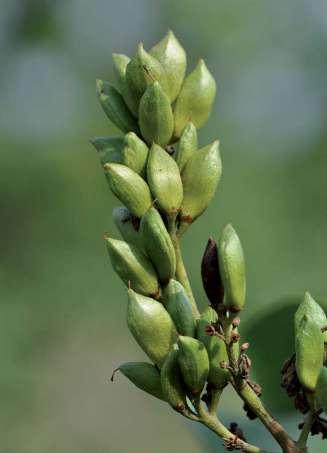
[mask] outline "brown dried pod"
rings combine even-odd
[[[223,305],[224,290],[219,269],[218,250],[217,245],[215,241],[212,237],[209,237],[206,246],[202,260],[201,265],[201,272],[203,287],[210,302],[213,308],[217,310],[219,305]]]

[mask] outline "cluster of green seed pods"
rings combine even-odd
[[[100,104],[110,121],[122,132],[122,136],[98,137],[91,140],[99,155],[110,190],[122,205],[113,209],[113,220],[122,238],[105,237],[105,241],[113,269],[128,288],[127,325],[133,337],[148,358],[150,362],[127,362],[118,369],[140,389],[167,402],[176,410],[182,412],[188,408],[188,401],[200,395],[207,384],[219,390],[228,384],[230,373],[222,364],[228,364],[228,356],[225,343],[220,337],[207,335],[207,328],[218,321],[217,307],[224,304],[227,310],[238,312],[244,304],[245,292],[243,254],[237,235],[230,226],[225,229],[219,244],[219,253],[211,248],[202,264],[202,276],[212,288],[207,294],[212,305],[199,316],[196,305],[178,278],[178,257],[175,238],[182,235],[186,228],[205,211],[214,195],[220,180],[222,171],[218,139],[207,146],[199,146],[197,129],[203,126],[210,116],[216,93],[216,84],[202,58],[191,73],[186,76],[187,53],[171,31],[148,52],[141,43],[132,58],[122,54],[113,54],[115,83],[97,80],[97,93]],[[213,259],[208,273],[208,260]]]
[[[163,39],[147,52],[140,43],[134,56],[130,58],[122,54],[113,54],[113,60],[115,80],[114,84],[101,80],[97,80],[96,87],[99,101],[105,113],[110,120],[126,136],[104,137],[96,137],[90,141],[98,151],[101,162],[104,166],[109,185],[112,191],[134,216],[141,218],[154,202],[162,214],[169,216],[177,216],[178,225],[191,223],[206,209],[216,190],[221,176],[221,162],[218,147],[218,140],[203,148],[198,147],[197,129],[203,126],[211,112],[216,93],[216,83],[202,59],[190,74],[185,77],[187,62],[186,53],[174,34],[170,30]]]
[[[210,307],[197,319],[193,313],[191,304],[181,284],[171,278],[159,300],[137,293],[131,289],[128,290],[127,324],[134,338],[152,363],[136,362],[131,362],[122,365],[119,369],[134,385],[150,394],[166,401],[176,410],[182,412],[187,408],[187,398],[193,398],[201,393],[207,382],[216,388],[222,388],[226,386],[230,377],[228,371],[221,366],[222,361],[229,363],[225,343],[216,336],[211,337],[206,334],[206,328],[213,322],[217,322],[217,314]]]
[[[210,305],[200,314],[192,293],[181,257],[179,241],[187,229],[207,208],[214,196],[222,175],[222,168],[218,139],[204,146],[199,144],[197,130],[205,124],[211,113],[216,94],[216,84],[204,61],[200,59],[194,69],[186,76],[187,57],[183,47],[171,31],[147,52],[141,42],[132,58],[122,54],[113,54],[114,83],[97,79],[96,89],[99,102],[105,114],[122,135],[94,137],[91,141],[98,153],[110,190],[121,205],[113,209],[112,217],[122,239],[105,236],[105,242],[113,269],[127,287],[127,325],[135,341],[147,357],[148,361],[123,363],[114,373],[118,370],[138,388],[167,403],[175,410],[191,418],[204,422],[201,399],[207,403],[209,423],[204,423],[214,431],[218,428],[213,413],[222,390],[231,382],[235,389],[251,387],[253,395],[257,394],[249,380],[250,359],[245,353],[249,343],[239,344],[238,326],[246,298],[246,282],[244,254],[239,236],[230,224],[224,228],[217,242],[210,236],[206,246],[201,265],[201,280]],[[296,385],[311,404],[313,397],[317,410],[327,411],[327,316],[321,308],[307,292],[295,315],[295,353]],[[249,411],[259,408],[255,400],[252,405],[244,398]],[[228,447],[240,447],[235,439],[228,439]],[[293,359],[291,378],[295,376]]]

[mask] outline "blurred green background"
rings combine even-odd
[[[111,270],[102,239],[104,231],[115,234],[111,218],[112,207],[118,204],[109,193],[96,154],[87,140],[93,136],[115,133],[96,102],[94,78],[112,78],[111,52],[132,54],[141,39],[149,49],[171,27],[188,52],[189,70],[200,56],[204,57],[218,84],[218,96],[210,122],[200,133],[201,145],[219,137],[225,173],[216,197],[206,214],[196,222],[185,239],[183,248],[197,298],[203,308],[206,304],[199,276],[200,258],[209,233],[217,236],[226,222],[232,222],[243,242],[247,260],[248,300],[241,331],[253,343],[250,351],[260,384],[264,385],[263,398],[295,436],[300,418],[279,386],[279,368],[292,349],[292,314],[306,288],[320,301],[327,301],[326,269],[327,265],[327,193],[326,189],[327,147],[327,1],[200,0],[157,1],[151,0],[78,0],[56,1],[0,0],[0,132],[1,154],[0,199],[0,254],[0,453],[154,453],[185,451],[192,453],[223,451],[215,436],[170,411],[163,403],[145,396],[120,376],[114,384],[109,383],[110,372],[123,361],[144,358],[125,326],[126,297],[123,286]],[[243,416],[239,400],[232,394],[225,395],[220,417],[228,424],[236,419],[250,440],[273,450],[274,444],[258,422],[248,422]],[[310,444],[314,453],[327,451],[320,440],[315,437]]]

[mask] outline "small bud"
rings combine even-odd
[[[180,139],[178,143],[178,146],[174,156],[181,173],[183,170],[187,162],[197,149],[198,147],[197,131],[193,124],[194,123],[189,122],[184,129]]]
[[[140,101],[139,114],[139,121],[141,132],[147,143],[151,145],[154,142],[162,146],[166,146],[171,139],[174,127],[174,121],[171,107],[169,99],[162,89],[159,82],[153,82],[146,90]]]
[[[241,346],[240,351],[243,352],[244,352],[248,350],[250,346],[249,342],[245,342],[247,343],[243,343]]]
[[[128,96],[126,100],[131,110],[135,116],[137,116],[139,103],[148,86],[157,81],[159,82],[164,92],[169,96],[169,91],[167,79],[165,72],[159,61],[144,50],[142,42],[138,48],[136,55],[131,60],[128,64],[126,70],[126,83]]]
[[[166,151],[156,144],[153,144],[149,153],[147,168],[147,177],[149,186],[153,196],[156,200],[161,210],[170,215],[178,212],[183,199],[183,188],[178,166],[174,160]]]
[[[129,133],[125,135],[124,141],[124,145],[122,152],[122,163],[130,168],[143,177],[146,172],[146,167],[148,155],[149,150],[146,144],[133,132],[129,132]]]
[[[234,343],[238,342],[240,338],[240,334],[237,332],[232,332],[231,335],[231,341]]]
[[[214,79],[208,70],[203,60],[201,58],[196,67],[191,74],[188,75],[183,84],[180,92],[177,98],[174,110],[175,126],[175,136],[180,137],[181,133],[188,122],[191,121],[197,129],[205,124],[208,119],[211,112],[216,93],[216,84]]]
[[[184,412],[187,407],[186,398],[186,390],[184,387],[180,369],[178,361],[178,357],[179,353],[177,347],[174,347],[170,352],[167,357],[161,370],[161,382],[162,386],[163,394],[166,400],[176,411],[180,412]]]
[[[99,101],[105,113],[112,123],[120,129],[125,133],[131,131],[138,132],[138,127],[136,122],[125,103],[123,98],[119,92],[109,83],[101,80],[97,80],[97,92]]]
[[[122,95],[124,88],[125,84],[126,72],[127,64],[129,63],[130,59],[129,57],[123,54],[119,54],[113,53],[112,55],[114,66],[113,64],[115,78],[116,78],[118,89]]]
[[[161,367],[173,345],[176,341],[178,335],[172,320],[162,304],[151,298],[140,295],[132,290],[128,290],[128,298],[127,321],[128,326],[134,338],[142,349],[154,363]]]
[[[149,208],[152,204],[151,194],[147,183],[135,172],[126,166],[119,164],[106,164],[104,167],[106,176],[111,190],[114,194],[129,210],[133,214],[138,217],[141,217]]]
[[[304,315],[310,318],[319,325],[323,328],[327,323],[327,319],[326,315],[324,311],[316,301],[312,297],[309,292],[306,292],[303,300],[299,306],[295,314],[294,320],[295,332],[297,332],[300,323]],[[327,341],[327,332],[323,332],[323,336],[325,341]]]
[[[142,217],[140,225],[140,234],[143,247],[156,269],[159,279],[162,283],[166,283],[174,276],[176,268],[176,260],[174,247],[160,214],[154,207],[151,207]]]
[[[163,303],[166,309],[172,318],[179,334],[194,337],[196,326],[196,320],[193,311],[193,307],[187,295],[183,286],[178,281],[171,279],[163,291]]]
[[[122,159],[123,139],[122,137],[96,137],[90,140],[90,141],[97,151],[99,155],[101,164],[104,165],[108,163],[122,163]]]
[[[153,365],[149,363],[143,362],[128,362],[121,365],[118,369],[121,373],[129,379],[135,386],[149,394],[159,399],[164,400],[161,384],[160,373],[157,368]]]
[[[127,242],[110,238],[105,238],[106,242],[107,248],[113,268],[118,275],[127,286],[144,295],[150,295],[154,297],[158,297],[159,291],[159,285],[155,271],[150,261],[135,245],[126,243]]]
[[[232,433],[240,439],[244,441],[246,441],[246,439],[242,430],[238,425],[236,422],[232,422],[231,424],[230,422],[230,426],[229,428]]]
[[[224,340],[216,336],[207,335],[206,330],[208,326],[218,321],[217,313],[209,306],[201,315],[198,321],[197,328],[197,339],[201,341],[205,346],[207,350],[209,358],[210,369],[208,378],[208,382],[215,388],[224,388],[227,384],[230,378],[230,374],[227,369],[221,367],[221,363],[224,362],[229,366],[229,360]]]
[[[186,68],[186,54],[183,48],[175,36],[173,32],[169,30],[165,37],[150,50],[150,54],[156,58],[161,64],[166,74],[170,96],[170,101],[173,102],[176,98],[181,88],[184,79]]]
[[[184,193],[184,197],[181,209],[182,222],[192,223],[196,218],[202,214],[209,204],[214,195],[222,173],[222,166],[218,146],[220,142],[216,141],[211,144],[197,151],[188,161],[185,166],[182,174],[182,178]]]
[[[239,326],[241,321],[239,317],[237,317],[233,319],[232,324],[233,328],[235,328]]]
[[[184,381],[191,393],[195,395],[201,393],[207,379],[209,371],[209,358],[205,347],[203,343],[193,338],[186,336],[180,336],[178,341],[179,351],[178,359]]]
[[[221,278],[219,267],[217,244],[212,237],[209,237],[204,254],[202,259],[201,268],[201,273],[203,286],[207,296],[213,308],[217,309],[219,305],[223,304],[224,291],[222,283]]]
[[[118,207],[113,209],[113,213],[112,214],[114,222],[122,237],[125,241],[138,247],[140,247],[140,236],[138,231],[139,223],[139,219],[133,216],[129,210],[125,207]]]
[[[314,391],[316,387],[319,374],[323,366],[324,358],[324,343],[322,334],[319,325],[306,315],[304,315],[298,326],[295,339],[296,367],[297,376],[302,386],[311,391]]]
[[[316,391],[318,400],[322,407],[325,413],[327,413],[327,368],[323,367],[320,372],[317,383]]]
[[[218,254],[220,271],[225,294],[224,304],[229,311],[233,313],[237,313],[243,309],[245,302],[246,291],[245,268],[244,258],[242,246],[238,236],[232,226],[229,224],[224,229],[221,235],[218,246]]]

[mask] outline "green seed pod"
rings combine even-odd
[[[153,196],[156,200],[160,209],[168,215],[174,214],[178,212],[183,199],[183,188],[178,166],[174,160],[166,151],[156,144],[153,144],[149,153],[147,168],[147,177],[149,186]]]
[[[151,145],[154,142],[164,147],[168,144],[172,136],[174,127],[174,122],[173,115],[169,99],[158,82],[153,82],[146,90],[140,101],[139,114],[139,121],[141,132],[147,143]]]
[[[319,374],[323,366],[324,358],[324,343],[322,333],[319,325],[306,315],[304,315],[299,325],[295,340],[296,364],[296,370],[298,378],[301,384],[310,391],[314,391],[316,387]]]
[[[163,304],[172,318],[179,334],[191,337],[195,337],[196,319],[193,313],[193,308],[183,286],[178,281],[171,279],[163,291]]]
[[[155,271],[150,261],[135,245],[126,243],[127,242],[110,238],[105,238],[108,251],[113,268],[118,275],[127,286],[144,295],[150,295],[157,298],[159,294],[159,285]]]
[[[164,397],[162,391],[160,373],[157,368],[153,365],[149,363],[145,362],[128,362],[121,365],[118,369],[121,373],[129,379],[135,386],[149,394],[159,399],[164,400]]]
[[[122,237],[125,241],[131,244],[135,245],[139,247],[140,245],[140,236],[138,231],[139,225],[139,219],[133,216],[127,208],[123,207],[118,207],[113,209],[113,213],[112,214],[114,222]]]
[[[136,122],[125,103],[123,98],[119,92],[109,83],[101,80],[97,80],[96,87],[97,85],[97,92],[99,101],[104,111],[107,116],[112,122],[115,125],[124,132],[135,131],[133,132],[138,132],[138,127]]]
[[[318,324],[322,328],[327,326],[327,319],[326,315],[324,311],[320,306],[312,297],[309,292],[306,292],[304,298],[302,302],[299,306],[295,314],[294,323],[295,321],[295,333],[297,333],[301,321],[304,315],[311,319]],[[327,332],[323,332],[323,336],[326,343],[327,341]]]
[[[134,338],[142,349],[154,363],[161,367],[177,339],[178,334],[171,318],[161,303],[151,298],[140,295],[132,290],[128,290],[128,298],[127,321],[128,326]]]
[[[142,176],[144,176],[146,172],[146,167],[149,149],[146,145],[135,133],[131,132],[126,134],[124,140],[124,145],[122,152],[122,163],[130,168]]]
[[[320,372],[316,388],[317,396],[318,400],[322,407],[325,413],[327,414],[327,368],[323,367]]]
[[[127,104],[136,117],[138,114],[138,108],[141,98],[149,85],[153,84],[153,82],[158,81],[166,94],[169,95],[169,91],[166,73],[165,73],[164,69],[157,59],[144,50],[142,42],[138,47],[137,53],[128,64],[126,70],[126,85],[127,89],[125,93]]]
[[[104,167],[106,176],[111,190],[114,194],[129,210],[133,214],[137,217],[141,217],[149,208],[152,204],[151,194],[147,183],[135,172],[126,166],[119,164],[106,164]]]
[[[203,343],[193,338],[186,336],[180,336],[178,341],[179,351],[178,359],[184,382],[192,393],[195,395],[201,393],[207,379],[209,371],[209,360],[206,348]]]
[[[180,172],[182,172],[187,162],[197,149],[198,147],[197,130],[191,122],[186,125],[179,141],[177,149],[174,155],[175,160],[179,168]]]
[[[202,214],[209,204],[214,195],[222,173],[222,166],[219,151],[219,142],[216,141],[211,144],[199,150],[187,161],[182,174],[182,178],[184,194],[183,202],[181,207],[182,221],[188,223],[192,223],[196,218]]]
[[[126,72],[127,64],[129,63],[130,59],[129,57],[123,54],[119,54],[113,53],[112,55],[114,66],[114,73],[120,93],[124,93],[123,92],[125,85]]]
[[[223,388],[227,385],[230,378],[229,370],[220,367],[223,362],[228,366],[229,361],[225,343],[224,341],[216,336],[207,335],[206,328],[212,323],[217,322],[218,318],[217,313],[209,306],[201,315],[198,321],[197,328],[197,339],[201,341],[205,346],[208,352],[210,368],[208,377],[208,381],[214,388]]]
[[[179,137],[188,122],[191,120],[195,127],[199,128],[205,124],[208,119],[211,112],[216,93],[216,84],[214,79],[201,58],[196,67],[191,74],[188,75],[183,84],[180,92],[177,98],[174,110],[175,126],[175,136]]]
[[[181,88],[184,79],[186,68],[186,54],[183,48],[175,36],[173,32],[169,30],[166,36],[150,50],[150,54],[156,58],[160,62],[166,73],[171,103],[175,100]]]
[[[163,394],[166,400],[176,411],[180,412],[184,412],[187,407],[186,398],[186,391],[184,387],[178,360],[179,352],[176,346],[170,352],[167,357],[161,370],[161,381]]]
[[[246,290],[245,265],[242,246],[238,236],[232,226],[229,224],[224,229],[219,240],[218,249],[219,267],[223,284],[225,296],[224,303],[227,309],[232,313],[236,313],[242,310],[245,304]]]
[[[101,164],[104,165],[108,163],[122,163],[122,151],[124,142],[122,137],[96,137],[90,140],[90,141],[97,151],[99,155]]]
[[[140,234],[143,247],[156,269],[160,281],[165,284],[174,276],[176,268],[176,260],[174,246],[159,212],[152,206],[142,217],[140,225]]]

